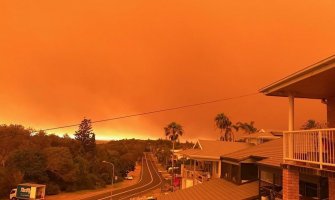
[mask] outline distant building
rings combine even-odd
[[[283,198],[293,200],[304,198],[317,199],[335,199],[335,105],[335,56],[332,56],[284,78],[262,89],[261,92],[268,96],[288,97],[289,109],[288,131],[284,133],[283,143],[284,149],[284,160],[282,165],[283,171]],[[304,130],[298,131],[294,130],[294,98],[319,99],[321,103],[325,104],[327,108],[327,119],[328,129],[312,130]],[[313,177],[308,180],[302,181],[306,176]]]
[[[253,146],[252,144],[237,142],[212,141],[208,140],[198,140],[192,149],[189,149],[178,152],[178,154],[183,156],[186,160],[186,163],[182,164],[181,168],[182,184],[181,183],[182,189],[190,187],[207,181],[214,178],[221,178],[221,167],[220,156]]]
[[[280,136],[275,136],[273,133],[269,132],[258,132],[256,133],[248,134],[244,134],[240,136],[239,135],[238,141],[242,141],[248,143],[254,144],[256,145],[261,144],[265,142],[280,138]]]

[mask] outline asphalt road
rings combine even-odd
[[[158,172],[153,162],[153,155],[149,153],[145,153],[143,158],[142,161],[142,170],[140,179],[138,183],[131,186],[113,191],[113,193],[109,192],[103,193],[98,195],[83,199],[81,200],[128,200],[131,198],[139,196],[149,192],[150,191],[156,189],[160,187],[162,183],[162,178]]]

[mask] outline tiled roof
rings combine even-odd
[[[178,152],[183,155],[187,156],[191,158],[195,158],[212,159],[219,160],[220,156],[228,154],[237,151],[248,148],[249,148],[254,145],[252,144],[240,142],[233,142],[215,141],[203,140],[199,140],[199,143],[202,149],[189,149]]]
[[[283,161],[283,138],[277,139],[254,146],[247,149],[245,149],[228,154],[222,156],[220,157],[224,160],[233,160],[239,162],[240,162],[247,159],[251,157],[260,157],[265,158],[257,163],[266,165],[275,166],[280,166],[280,165]]]
[[[193,186],[193,187],[171,193],[167,195],[158,196],[158,200],[233,200],[252,199],[258,196],[258,181],[253,181],[255,182],[248,183],[241,185],[237,185],[227,181],[223,179],[216,179],[200,184]]]

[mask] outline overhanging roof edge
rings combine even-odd
[[[267,86],[260,89],[259,92],[263,93],[267,95],[273,92],[291,84],[301,80],[305,78],[322,72],[332,68],[335,68],[335,59],[335,55],[333,55],[329,57],[318,62],[303,69],[292,74],[273,83]],[[277,95],[272,95],[275,96],[279,96]],[[330,64],[334,64],[334,65],[332,65]]]

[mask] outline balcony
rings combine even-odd
[[[293,161],[296,164],[303,165],[315,168],[324,169],[335,171],[335,129],[316,129],[314,130],[305,130],[284,132],[284,159],[285,163],[289,163]]]
[[[197,168],[194,170],[192,166],[188,166],[186,165],[182,170],[182,177],[185,178],[189,179],[193,179],[198,183],[202,183],[209,180],[210,179],[209,172],[204,172],[204,170]]]

